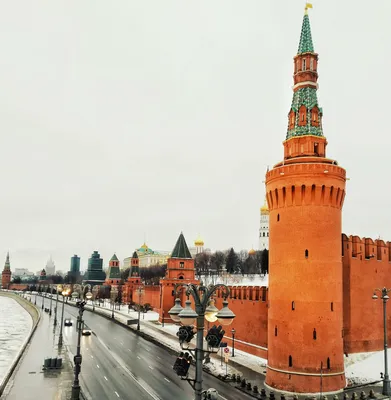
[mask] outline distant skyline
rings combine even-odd
[[[2,3],[0,30],[1,61],[0,66],[0,172],[3,191],[0,200],[0,262],[4,262],[9,249],[12,269],[42,270],[51,254],[58,270],[69,270],[71,255],[81,256],[81,269],[85,269],[91,253],[98,249],[106,267],[114,251],[121,261],[143,243],[145,234],[150,248],[171,251],[182,230],[190,247],[199,232],[210,249],[249,249],[258,245],[259,211],[264,199],[264,178],[266,169],[282,159],[293,85],[293,58],[297,52],[305,2],[294,0],[269,1],[205,0],[183,2],[178,0],[140,2],[91,0],[82,1],[69,0],[22,2],[16,0]],[[315,51],[319,53],[319,101],[323,109],[323,132],[328,141],[327,155],[347,170],[347,191],[343,212],[343,232],[391,241],[391,192],[388,187],[390,168],[390,129],[388,124],[391,60],[389,47],[391,4],[390,0],[380,0],[373,4],[352,1],[314,0],[310,16]]]

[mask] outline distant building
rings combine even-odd
[[[139,264],[140,268],[150,267],[151,265],[166,264],[168,259],[170,256],[170,252],[166,251],[155,251],[150,248],[144,243],[140,248],[136,249],[136,252],[139,260]],[[123,269],[130,268],[131,264],[132,257],[126,257],[123,262]]]
[[[265,198],[264,204],[260,209],[260,219],[259,240],[259,250],[264,250],[269,248],[269,209]]]
[[[35,275],[34,272],[32,272],[25,268],[15,268],[15,272],[12,274],[16,277],[33,276]]]
[[[50,276],[51,275],[55,275],[55,265],[53,261],[51,255],[50,257],[46,264],[45,271],[46,269],[46,274]]]
[[[77,282],[79,279],[81,275],[80,272],[80,257],[76,255],[75,255],[71,257],[71,261],[70,270],[68,273],[69,280],[72,282]]]
[[[103,260],[98,252],[99,251],[94,251],[91,256],[88,260],[88,268],[84,276],[83,282],[88,283],[94,285],[98,284],[103,284],[106,278],[106,274],[103,270]]]

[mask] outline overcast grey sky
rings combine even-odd
[[[0,199],[0,255],[10,249],[12,269],[26,267],[34,271],[43,268],[51,253],[58,269],[68,270],[70,257],[75,253],[81,256],[83,269],[92,250],[99,250],[106,264],[115,251],[121,260],[143,243],[145,233],[149,244],[153,249],[172,250],[181,229],[190,245],[199,231],[211,249],[248,248],[258,245],[259,207],[263,204],[265,170],[282,159],[288,112],[292,96],[293,57],[297,51],[305,1],[297,0],[150,0],[45,0],[0,0],[0,169],[2,193]],[[310,16],[315,50],[320,54],[318,98],[324,111],[324,132],[329,142],[328,155],[347,169],[349,180],[343,215],[344,233],[391,240],[390,134],[391,1],[314,0]]]

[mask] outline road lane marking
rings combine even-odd
[[[170,380],[164,377],[164,381],[165,379],[169,384],[170,382]]]
[[[227,399],[221,395],[219,393],[219,397],[223,400],[229,400]]]
[[[92,358],[94,358],[92,354],[91,357]]]
[[[121,342],[120,341],[121,345],[125,345]]]
[[[113,392],[118,396],[116,397],[120,397],[118,393],[115,391]]]
[[[148,366],[152,371],[153,369],[153,367],[149,366]]]
[[[137,357],[138,359],[142,359],[138,356]]]
[[[140,386],[140,388],[144,390],[153,400],[161,400],[161,399],[155,392],[144,380],[139,377],[135,378],[137,377],[128,369],[126,365],[121,358],[117,356],[117,354],[108,349],[108,346],[99,338],[101,337],[97,337],[98,341],[103,345],[112,356],[119,365],[119,366],[123,368],[125,372],[129,375],[136,384]]]
[[[158,359],[162,359],[158,356],[157,357]]]
[[[107,382],[108,380],[106,376],[105,375],[104,378]]]
[[[151,350],[148,348],[145,349],[149,352]]]
[[[98,364],[97,363],[97,368],[100,368]]]

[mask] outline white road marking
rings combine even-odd
[[[219,393],[219,397],[223,400],[229,400],[227,399],[221,395]]]
[[[149,366],[148,366],[152,371],[153,369],[153,367]]]
[[[98,364],[97,363],[97,368],[100,368]]]
[[[131,351],[131,349],[128,349],[128,351]]]
[[[138,356],[137,357],[138,359],[142,359]]]
[[[145,349],[149,352],[151,350],[148,348]]]
[[[94,358],[92,354],[91,357],[92,358]]]
[[[122,341],[121,343],[120,341],[121,345],[123,345]]]
[[[115,391],[115,394],[118,396],[116,397],[120,397],[118,393]]]
[[[158,359],[162,359],[158,356],[157,357]]]
[[[170,382],[170,380],[166,378],[163,379],[166,380],[169,384]]]
[[[108,380],[106,376],[105,375],[104,378],[107,382]]]

